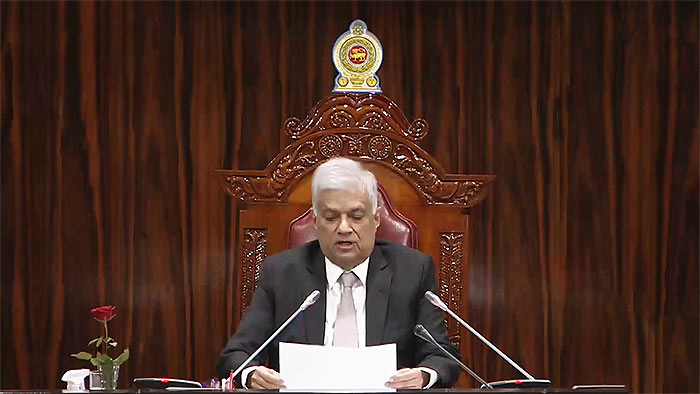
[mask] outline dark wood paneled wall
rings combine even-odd
[[[410,118],[427,118],[432,131],[420,144],[450,172],[491,173],[497,176],[492,195],[471,214],[468,320],[535,375],[549,378],[558,386],[586,383],[624,383],[633,391],[698,392],[698,331],[698,2],[339,3],[2,2],[1,128],[2,132],[2,285],[1,388],[59,388],[62,371],[85,365],[69,357],[99,333],[99,326],[90,320],[89,308],[106,303],[120,307],[110,332],[133,352],[122,373],[121,386],[135,376],[172,376],[204,380],[212,376],[217,353],[232,330],[232,236],[232,202],[221,190],[212,171],[216,168],[261,169],[289,140],[280,129],[287,116],[303,117],[315,102],[330,93],[335,72],[330,59],[331,45],[355,17],[364,19],[382,42],[386,53],[379,75],[386,95],[396,101]],[[517,377],[517,373],[474,340],[466,362],[489,380]]]

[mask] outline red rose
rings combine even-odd
[[[116,306],[100,306],[102,307],[92,308],[91,312],[93,316],[98,322],[102,323],[106,322],[110,320],[116,316]]]

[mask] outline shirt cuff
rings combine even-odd
[[[248,376],[257,369],[262,366],[251,366],[244,369],[241,374],[241,383],[244,389],[248,389],[247,384]]]
[[[428,389],[432,387],[437,381],[438,377],[438,375],[436,371],[430,368],[424,367],[418,367],[417,369],[421,370],[421,371],[426,373],[429,374],[430,378],[428,383],[422,388],[424,389]]]

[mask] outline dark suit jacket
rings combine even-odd
[[[438,374],[438,380],[434,387],[449,387],[458,379],[459,366],[441,353],[432,345],[414,336],[413,327],[420,323],[444,346],[459,358],[459,351],[448,341],[443,319],[443,313],[424,298],[424,293],[428,290],[435,291],[434,265],[430,256],[396,243],[377,239],[369,263],[367,282],[366,315],[366,346],[396,342],[398,368],[423,366],[435,370]],[[227,377],[296,310],[309,293],[317,289],[322,292],[319,300],[288,326],[250,365],[268,365],[271,369],[279,370],[279,341],[322,345],[324,337],[326,302],[326,283],[325,260],[318,241],[313,241],[267,258],[261,269],[260,280],[250,305],[243,316],[236,334],[230,339],[221,353],[216,367],[219,377]]]

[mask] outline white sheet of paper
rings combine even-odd
[[[287,343],[281,342],[279,346],[280,366],[280,374],[288,390],[347,390],[360,391],[364,390],[381,391],[396,391],[385,387],[385,383],[396,373],[396,343],[358,348],[353,348]]]

